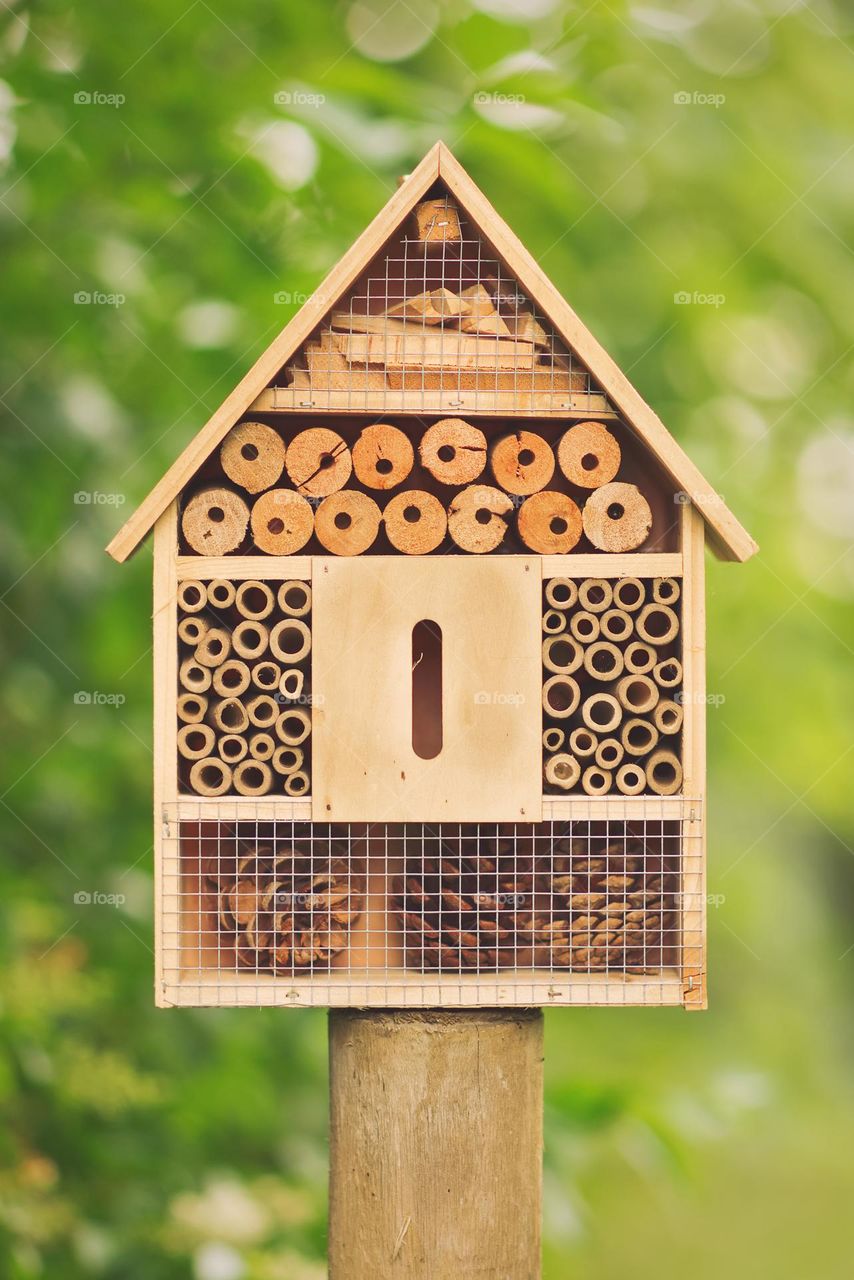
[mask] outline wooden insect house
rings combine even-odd
[[[627,1004],[705,1006],[704,543],[723,559],[745,561],[755,544],[442,143],[432,149],[142,503],[108,548],[120,562],[154,529],[155,795],[158,1002],[165,1005],[413,1006]]]

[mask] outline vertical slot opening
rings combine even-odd
[[[441,753],[443,742],[442,704],[442,631],[438,624],[430,620],[422,620],[415,625],[412,632],[412,747],[416,755],[423,759],[433,759]]]

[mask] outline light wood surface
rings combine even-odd
[[[682,701],[684,715],[682,729],[683,791],[685,796],[698,798],[699,806],[693,821],[686,823],[683,862],[682,902],[683,970],[685,981],[685,1008],[704,1010],[707,1006],[706,971],[706,817],[705,813],[706,771],[705,577],[703,524],[700,515],[689,503],[682,508],[682,544],[685,550],[686,570],[682,583],[682,660],[683,668]]]
[[[155,1001],[159,1005],[163,1004],[164,958],[162,941],[165,915],[168,909],[164,899],[164,815],[177,798],[177,709],[178,677],[176,551],[177,547],[177,501],[173,501],[155,524],[154,538],[153,611],[153,793],[154,803]]]

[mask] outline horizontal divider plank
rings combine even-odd
[[[177,576],[179,581],[190,579],[207,581],[220,578],[235,580],[292,580],[310,581],[312,577],[312,558],[307,556],[280,557],[262,555],[258,556],[231,556],[212,558],[201,556],[177,556]]]

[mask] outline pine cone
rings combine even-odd
[[[213,881],[218,895],[219,927],[234,937],[239,967],[280,974],[329,969],[332,959],[347,947],[350,927],[361,914],[362,899],[346,859],[308,853],[295,847],[260,845],[238,855],[234,873],[221,875]]]

